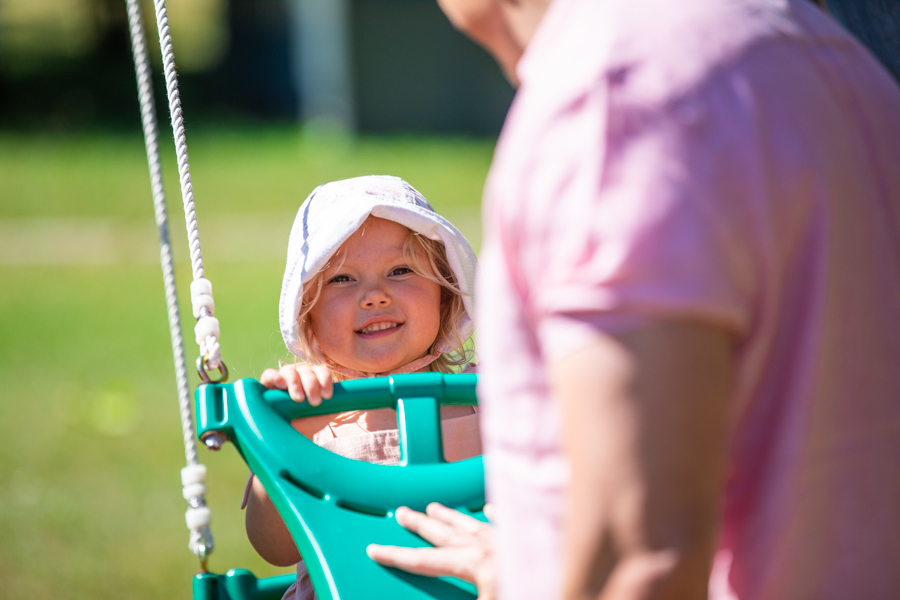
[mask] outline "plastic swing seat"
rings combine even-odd
[[[290,532],[304,560],[319,600],[424,599],[473,600],[476,596],[475,586],[456,579],[423,577],[379,565],[367,557],[365,547],[371,543],[413,547],[427,547],[429,543],[400,526],[393,517],[397,507],[406,506],[421,511],[434,500],[484,521],[484,470],[481,456],[447,464],[443,459],[440,412],[441,405],[476,405],[476,375],[445,375],[438,373],[421,373],[336,383],[333,398],[316,407],[292,401],[285,391],[266,389],[254,379],[243,379],[231,384],[203,384],[196,391],[197,433],[201,437],[215,431],[228,436],[267,491]],[[397,413],[401,459],[400,465],[378,465],[342,457],[314,444],[291,427],[290,419],[353,410],[369,410],[393,407]],[[195,576],[193,586],[194,600],[277,600],[295,578],[293,574],[257,580],[249,571],[233,570],[222,576],[206,572]]]

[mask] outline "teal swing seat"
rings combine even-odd
[[[254,379],[243,379],[231,384],[201,384],[196,393],[197,433],[201,438],[214,432],[227,436],[264,486],[295,541],[308,570],[319,600],[368,600],[376,598],[403,600],[473,600],[477,594],[474,586],[456,579],[424,577],[381,566],[368,558],[364,550],[369,543],[414,547],[428,546],[427,542],[397,524],[393,514],[400,505],[422,511],[435,500],[484,521],[484,470],[481,456],[447,464],[443,459],[440,412],[441,405],[476,405],[476,375],[451,375],[424,373],[349,381],[336,384],[333,398],[314,408],[306,402],[293,402],[285,391],[266,389]],[[397,413],[401,459],[400,465],[378,465],[342,457],[314,444],[291,427],[290,419],[354,410],[370,410],[393,407]],[[224,575],[201,573],[194,578],[194,600],[257,600],[279,597],[295,577],[291,575],[257,580],[249,571],[233,570]]]

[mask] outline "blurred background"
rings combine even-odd
[[[197,560],[188,552],[179,474],[184,458],[152,205],[124,0],[0,0],[0,598],[188,598]],[[169,0],[168,9],[180,82],[207,275],[215,286],[223,355],[235,378],[257,375],[287,356],[278,330],[277,309],[288,232],[300,202],[320,182],[364,174],[387,173],[405,177],[478,246],[481,191],[496,138],[513,92],[492,59],[452,28],[430,0]],[[209,564],[215,572],[243,566],[262,576],[287,571],[266,565],[247,543],[239,505],[247,470],[231,445],[218,454],[200,452],[209,469],[209,495],[217,548]],[[151,1],[144,0],[145,17],[155,70],[164,170],[182,301],[187,300],[189,277],[182,212]],[[189,305],[181,310],[187,332],[193,328]],[[198,352],[191,338],[185,343],[189,360]]]
[[[0,0],[0,598],[188,598],[197,560],[188,552],[179,474],[184,458],[151,198],[123,0]],[[449,25],[432,0],[169,0],[168,7],[181,88],[207,276],[214,282],[223,354],[234,378],[256,375],[286,357],[276,318],[287,236],[297,207],[316,184],[371,173],[400,175],[412,183],[478,247],[481,192],[499,129],[514,92],[492,60]],[[201,453],[210,470],[208,500],[213,510],[217,549],[209,565],[216,572],[243,566],[262,576],[286,571],[264,565],[246,541],[239,507],[247,469],[229,445],[221,454]],[[900,0],[826,0],[827,8],[870,46],[895,75],[900,73]],[[150,0],[144,0],[161,125],[162,150],[182,299],[186,299],[189,276],[180,199]],[[182,310],[188,332],[192,327],[189,306]],[[188,358],[197,352],[189,339]]]
[[[426,0],[173,0],[167,4],[184,102],[192,126],[302,121],[319,129],[369,133],[412,132],[493,136],[498,132],[513,92],[492,59],[451,27],[434,2]],[[0,124],[4,129],[53,131],[104,128],[134,129],[137,107],[124,0],[0,0]],[[161,71],[151,0],[145,0],[145,21],[152,25],[150,48],[157,70]],[[156,83],[162,92],[161,73]]]

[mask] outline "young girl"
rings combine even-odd
[[[280,302],[280,326],[286,345],[302,362],[265,371],[259,380],[267,387],[287,390],[295,401],[307,400],[315,406],[331,397],[332,381],[426,371],[457,372],[468,368],[473,353],[463,346],[472,333],[472,293],[476,258],[471,246],[455,227],[435,212],[418,191],[399,177],[367,176],[325,184],[314,190],[300,208],[291,233]],[[345,457],[382,464],[397,464],[400,459],[395,411],[355,411],[294,420],[293,427],[317,444]],[[316,596],[292,538],[261,484],[251,475],[245,495],[247,534],[253,546],[265,560],[280,567],[298,563],[298,580],[285,594],[285,600],[309,600]],[[445,459],[452,462],[481,454],[477,412],[471,407],[454,406],[441,408]]]

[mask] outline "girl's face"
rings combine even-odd
[[[410,230],[392,221],[371,217],[344,243],[332,261],[333,266],[325,270],[321,296],[309,312],[311,328],[323,353],[338,365],[366,372],[385,372],[399,368],[425,355],[437,337],[440,325],[441,288],[439,284],[414,273],[404,259],[403,248]]]

